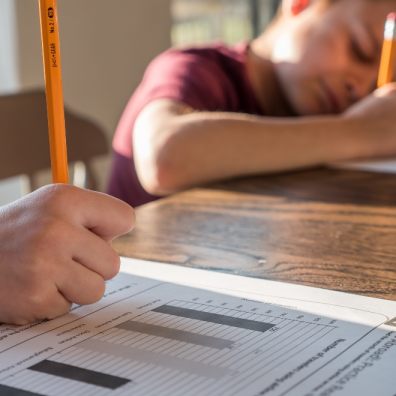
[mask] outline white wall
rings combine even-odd
[[[105,128],[110,142],[119,117],[130,95],[141,79],[143,72],[149,61],[157,54],[170,46],[170,31],[171,27],[170,0],[58,0],[65,99],[67,106],[92,118]],[[0,63],[4,53],[11,55],[12,62],[8,62],[5,73],[1,62],[0,77],[12,87],[15,81],[19,89],[43,86],[40,32],[37,0],[0,0],[0,33],[5,30],[4,26],[12,25],[12,21],[16,19],[18,35],[14,36],[9,33],[5,35],[0,34],[1,55]],[[97,166],[103,173],[103,180],[107,176],[108,160],[104,160]],[[17,54],[11,54],[16,47]]]
[[[16,35],[17,31],[15,13],[15,4],[14,0],[0,0],[0,94],[15,91],[19,88],[17,61],[18,52],[15,44],[17,39]],[[21,180],[18,178],[14,178],[0,183],[0,205],[7,203],[19,197],[22,192]],[[3,166],[0,159],[0,166]]]
[[[17,59],[18,53],[17,48],[15,44],[17,39],[17,30],[15,14],[15,4],[14,0],[0,0],[0,93],[16,90],[19,84],[18,77]]]
[[[171,21],[169,0],[58,0],[65,99],[70,106],[97,119],[111,134],[120,115],[121,110],[132,91],[139,81],[146,66],[150,59],[170,45],[170,33]],[[20,34],[20,76],[23,87],[42,85],[42,74],[40,34],[38,19],[37,0],[15,0],[18,20],[23,28]]]

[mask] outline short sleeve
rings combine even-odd
[[[139,90],[139,95],[152,99],[165,98],[180,101],[198,110],[217,110],[224,107],[225,95],[225,86],[227,79],[224,72],[218,63],[214,51],[206,50],[192,49],[183,51],[171,50],[161,55],[151,63],[146,72]]]
[[[232,87],[225,72],[221,67],[214,51],[202,49],[176,50],[172,49],[162,54],[153,60],[146,70],[142,81],[129,102],[119,123],[113,143],[114,150],[126,156],[131,156],[131,136],[135,121],[142,109],[154,100],[163,99],[168,99],[181,102],[197,110],[220,111],[227,108],[226,102],[231,97],[226,93],[232,91]]]

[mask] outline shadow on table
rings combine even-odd
[[[377,206],[396,206],[396,175],[361,171],[343,170],[324,168],[319,168],[311,170],[298,171],[266,176],[236,179],[211,185],[210,187],[226,191],[235,191],[260,195],[281,196],[292,201],[317,201],[335,204],[347,204]]]

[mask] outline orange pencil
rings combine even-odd
[[[388,15],[385,25],[384,39],[380,66],[378,79],[377,86],[381,87],[393,81],[393,74],[395,61],[396,51],[396,13],[392,13]]]
[[[42,40],[42,48],[46,90],[47,112],[48,121],[52,176],[54,183],[68,183],[69,178],[68,173],[68,169],[64,104],[62,82],[61,60],[57,8],[56,0],[39,0],[40,16]]]

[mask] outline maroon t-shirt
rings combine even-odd
[[[114,153],[108,189],[108,193],[125,201],[133,206],[137,206],[150,201],[156,198],[145,191],[141,185],[137,176],[133,160],[132,135],[135,122],[140,112],[151,102],[158,99],[169,99],[181,102],[199,111],[211,111],[234,112],[262,115],[263,112],[249,82],[246,67],[247,44],[229,47],[223,45],[217,45],[180,50],[174,49],[169,50],[157,57],[148,67],[141,83],[130,100],[124,112],[117,128],[113,143]]]

